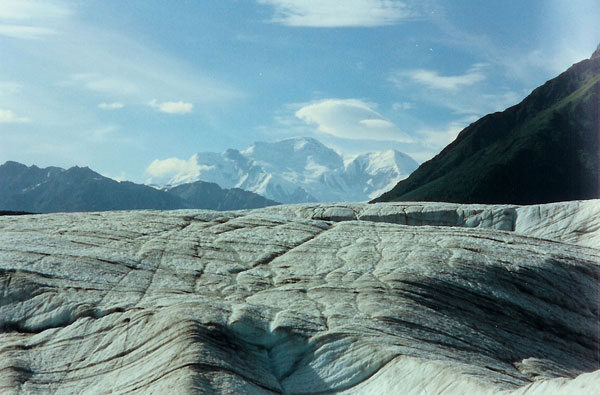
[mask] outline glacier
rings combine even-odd
[[[317,393],[366,394],[573,394],[597,394],[600,381],[600,199],[529,206],[434,203],[316,203],[278,206],[255,210],[220,212],[198,210],[79,213],[0,217],[0,392],[5,393],[174,393],[298,394]]]

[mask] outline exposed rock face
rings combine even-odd
[[[108,392],[207,393],[428,393],[595,393],[600,386],[600,305],[600,200],[522,207],[420,203],[281,206],[242,212],[178,211],[172,212],[117,212],[0,217],[0,392],[104,393]]]

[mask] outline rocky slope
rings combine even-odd
[[[184,184],[164,190],[170,194],[177,196],[186,201],[190,207],[201,209],[224,210],[235,210],[261,208],[280,204],[280,203],[267,199],[257,194],[237,188],[225,189],[220,188],[217,184],[199,181]]]
[[[189,208],[224,210],[259,208],[277,204],[256,194],[238,189],[224,190],[215,184],[200,182],[184,185],[165,191],[130,182],[119,182],[103,176],[86,167],[74,167],[67,170],[56,167],[40,168],[33,166],[28,167],[16,162],[7,162],[0,166],[0,210],[23,211],[42,213],[59,212],[152,209],[165,210]]]
[[[600,200],[533,206],[500,206],[414,203],[402,204],[349,204],[280,206],[245,212],[181,211],[159,212],[139,211],[0,217],[0,391],[4,393],[65,393],[148,392],[266,394],[270,393],[437,394],[444,393],[595,394],[600,386],[600,248]]]
[[[600,55],[597,49],[592,58],[575,64],[565,72],[535,90],[519,104],[502,112],[488,115],[463,130],[455,140],[433,159],[425,163],[407,179],[400,182],[390,191],[374,201],[443,201],[465,203],[498,203],[531,204],[594,198],[600,197]]]
[[[224,188],[239,188],[259,194],[273,200],[285,203],[320,202],[343,202],[367,201],[386,191],[417,168],[418,164],[407,155],[395,150],[362,154],[345,161],[341,155],[312,138],[303,137],[288,139],[272,143],[258,142],[243,151],[229,149],[223,153],[204,152],[193,155],[194,171],[190,174],[175,174],[169,179],[155,179],[153,183],[175,185],[180,183],[200,180],[215,183]]]

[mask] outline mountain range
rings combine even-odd
[[[391,190],[373,201],[440,201],[462,203],[498,203],[531,204],[596,198],[600,197],[600,121],[599,117],[600,101],[600,45],[590,59],[583,60],[535,90],[520,103],[504,111],[488,115],[464,129],[453,142],[434,158],[424,163],[407,179],[400,182]]]
[[[119,182],[101,175],[86,167],[73,167],[67,170],[56,167],[40,168],[36,166],[28,167],[22,164],[10,161],[0,166],[0,210],[43,213],[56,212],[93,211],[144,209],[168,210],[173,209],[201,209],[228,210],[258,208],[279,204],[256,194],[238,189],[223,189],[214,183],[198,182],[191,183],[164,190],[160,190],[147,186],[125,181]]]
[[[257,142],[243,151],[229,149],[222,153],[206,152],[196,154],[191,158],[195,165],[193,174],[178,174],[157,184],[172,185],[199,180],[216,183],[224,188],[239,188],[257,193],[270,199],[285,203],[349,201],[367,201],[390,189],[400,180],[406,178],[419,164],[407,155],[395,150],[367,153],[344,159],[340,154],[312,138],[300,137],[287,139],[273,143]]]
[[[242,151],[230,149],[222,153],[204,152],[192,156],[194,171],[164,180],[160,188],[109,179],[85,167],[74,167],[67,170],[57,167],[39,168],[8,161],[0,167],[0,210],[17,212],[95,211],[129,209],[169,209],[198,208],[220,210],[259,208],[284,203],[343,201],[365,201],[382,194],[372,202],[395,201],[436,201],[460,203],[486,203],[531,204],[600,198],[600,45],[591,58],[578,63],[535,90],[520,103],[501,112],[487,115],[466,128],[438,155],[420,166],[410,157],[395,150],[362,154],[347,159],[313,138],[301,137],[271,143],[259,142]]]

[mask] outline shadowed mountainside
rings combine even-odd
[[[600,157],[599,146],[600,124],[599,118],[600,96],[600,46],[591,58],[575,64],[565,72],[536,89],[519,104],[500,112],[488,115],[463,130],[454,141],[433,159],[423,164],[407,179],[400,182],[391,190],[372,202],[399,201],[441,201],[461,203],[496,203],[529,204],[596,198],[600,196]]]
[[[166,190],[166,191],[183,199],[195,208],[201,209],[224,210],[253,209],[277,205],[281,204],[257,194],[238,188],[224,189],[215,183],[198,181],[196,182],[183,184]]]
[[[183,185],[170,191],[158,190],[151,187],[130,182],[119,182],[101,175],[85,167],[73,167],[67,170],[56,167],[42,169],[35,166],[28,167],[16,162],[7,162],[0,166],[0,209],[7,211],[20,211],[41,213],[60,212],[150,209],[164,210],[192,208],[222,210],[257,208],[278,204],[253,193],[241,190],[223,190],[218,185],[201,182]]]

